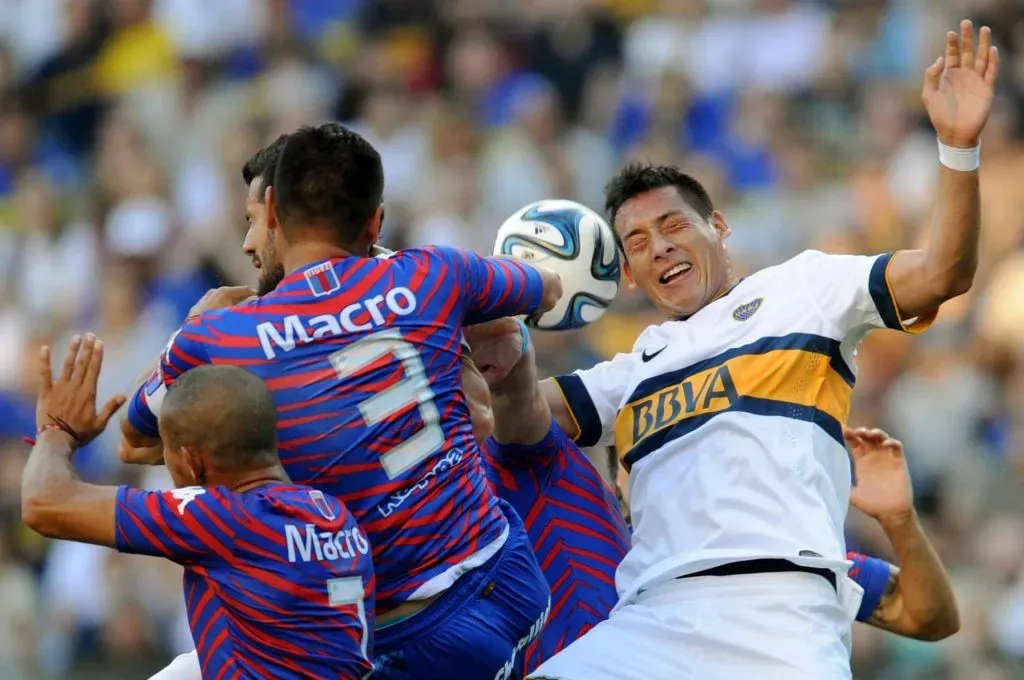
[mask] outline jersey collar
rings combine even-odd
[[[687,321],[717,301],[726,297],[730,294],[744,281],[746,277],[741,277],[729,288],[718,295],[702,307],[694,312],[693,314],[674,317],[674,320],[679,321]]]
[[[305,280],[307,272],[327,264],[335,265],[339,262],[349,260],[365,261],[371,259],[352,255],[346,256],[333,257],[315,261],[301,267],[286,275],[277,286],[278,291],[297,282]]]

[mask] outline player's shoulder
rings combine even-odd
[[[815,249],[807,249],[780,263],[762,268],[745,277],[741,286],[737,286],[737,292],[762,294],[780,289],[790,291],[796,286],[806,285],[808,279],[814,280],[819,272],[826,272],[835,256]]]
[[[263,512],[281,516],[287,519],[312,523],[329,522],[346,523],[350,518],[347,508],[339,499],[308,486],[280,483],[276,483],[261,487],[246,495],[246,502],[260,507]]]
[[[198,315],[189,318],[182,328],[192,328],[200,331],[212,328],[222,328],[224,325],[250,318],[259,312],[261,306],[266,305],[274,294],[273,290],[266,298],[255,298],[229,307],[207,310]]]
[[[807,249],[771,269],[785,270],[798,269],[808,274],[818,274],[829,276],[841,274],[850,267],[858,271],[862,267],[870,267],[881,259],[887,260],[893,253],[870,254],[828,253],[813,249]]]
[[[807,249],[780,263],[762,268],[745,278],[747,283],[767,283],[779,280],[787,280],[792,281],[792,277],[810,267],[820,266],[827,263],[832,256],[819,250]]]
[[[465,262],[468,258],[474,255],[465,249],[452,246],[440,245],[429,245],[396,251],[395,257],[403,257],[421,260],[439,260],[449,264]]]
[[[391,251],[381,250],[373,259],[381,266],[417,269],[431,275],[443,274],[452,267],[465,263],[469,252],[451,246],[430,245]]]
[[[632,347],[630,353],[639,355],[648,350],[655,350],[665,346],[672,336],[674,328],[680,323],[675,320],[668,320],[658,324],[653,324],[647,327],[639,334]]]
[[[119,501],[123,503],[140,503],[145,504],[156,503],[156,507],[163,504],[174,509],[178,516],[194,515],[198,512],[203,515],[217,514],[219,510],[232,506],[234,492],[226,487],[218,486],[214,487],[196,486],[181,487],[165,490],[147,490],[124,486],[119,488]]]

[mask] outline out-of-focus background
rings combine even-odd
[[[863,346],[853,423],[883,426],[907,443],[921,512],[956,582],[964,630],[942,645],[911,643],[860,628],[854,654],[857,678],[998,680],[1024,677],[1024,277],[1024,156],[1019,119],[1024,96],[1024,1],[1012,0],[4,0],[0,4],[0,680],[47,678],[139,678],[192,646],[182,612],[178,569],[155,559],[122,557],[104,549],[40,539],[19,524],[19,486],[33,414],[35,352],[40,342],[63,342],[72,331],[97,331],[108,348],[101,397],[127,389],[207,287],[255,280],[239,248],[244,229],[241,164],[257,146],[302,123],[338,119],[361,129],[382,151],[387,171],[387,245],[452,244],[487,251],[499,222],[523,203],[562,196],[601,208],[603,184],[627,158],[682,164],[703,181],[733,226],[732,253],[746,272],[807,249],[873,253],[920,243],[929,220],[937,166],[935,144],[919,101],[921,71],[942,49],[944,32],[964,16],[992,25],[1005,62],[999,98],[984,138],[982,267],[974,291],[945,307],[933,331],[917,339],[877,332]],[[658,317],[628,290],[603,321],[579,334],[536,334],[545,373],[585,366],[630,346],[641,328]],[[159,470],[124,469],[117,460],[114,437],[106,437],[79,454],[81,474],[97,482],[166,485]],[[850,519],[850,546],[888,557],[888,547],[870,521]]]

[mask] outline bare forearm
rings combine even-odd
[[[49,431],[42,434],[33,449],[23,473],[22,486],[22,518],[26,525],[40,534],[48,537],[87,542],[110,546],[114,546],[114,508],[116,489],[112,487],[100,487],[81,481],[71,462],[72,451],[70,440],[62,433]]]
[[[46,536],[53,536],[52,527],[47,523],[50,518],[49,512],[56,503],[71,496],[75,485],[82,484],[71,462],[72,450],[69,437],[63,433],[48,431],[41,434],[33,448],[23,472],[21,496],[23,521],[32,529]]]
[[[532,390],[499,393],[492,391],[492,406],[494,414],[494,436],[497,441],[504,444],[520,444],[531,445],[542,441],[550,430],[552,418],[551,412],[535,381]]]
[[[934,640],[949,636],[959,629],[959,613],[950,581],[940,559],[921,526],[915,512],[907,515],[880,520],[881,525],[898,557],[900,566],[894,595],[883,600],[877,613],[893,624],[890,629],[916,638]]]
[[[527,350],[506,377],[491,386],[492,408],[494,415],[494,436],[497,441],[506,444],[536,444],[546,437],[551,425],[552,415],[537,380],[534,352],[532,345],[528,345]]]
[[[885,276],[903,320],[933,315],[942,303],[969,290],[972,284],[977,267],[980,232],[980,218],[978,173],[951,170],[943,166],[940,170],[938,193],[927,249],[903,251],[894,256]]]
[[[962,294],[970,289],[977,269],[980,232],[980,196],[978,172],[955,171],[941,165],[938,186],[938,199],[926,254],[926,270],[935,287],[936,296],[945,299]]]

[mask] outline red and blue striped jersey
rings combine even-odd
[[[486,259],[452,247],[403,250],[384,259],[342,258],[311,265],[286,277],[276,290],[250,303],[204,314],[186,323],[166,348],[157,374],[133,396],[128,416],[137,431],[155,437],[159,407],[167,386],[190,367],[207,363],[240,365],[260,376],[273,393],[277,408],[280,457],[292,480],[341,498],[367,533],[373,546],[379,610],[384,612],[409,599],[424,599],[447,589],[462,573],[483,563],[502,546],[509,528],[487,483],[461,385],[462,326],[506,316],[534,313],[543,299],[543,281],[535,269],[511,259]]]
[[[501,444],[492,438],[481,448],[489,465],[489,476],[499,496],[508,501],[523,519],[537,559],[551,588],[551,607],[547,622],[539,637],[525,649],[523,677],[606,618],[618,599],[615,584],[615,570],[630,547],[630,537],[615,495],[583,453],[557,425],[553,424],[541,443],[530,446]]]
[[[282,679],[317,678],[361,679],[372,670],[370,649],[374,612],[374,578],[368,540],[341,502],[313,489],[286,484],[273,484],[238,493],[224,487],[193,487],[158,492],[119,487],[116,505],[116,546],[121,552],[165,557],[185,566],[183,582],[190,626],[204,678]]]
[[[864,592],[855,620],[862,622],[868,622],[870,618],[881,602],[889,586],[892,565],[881,559],[854,552],[848,552],[847,557],[852,563],[847,575],[863,588]]]

